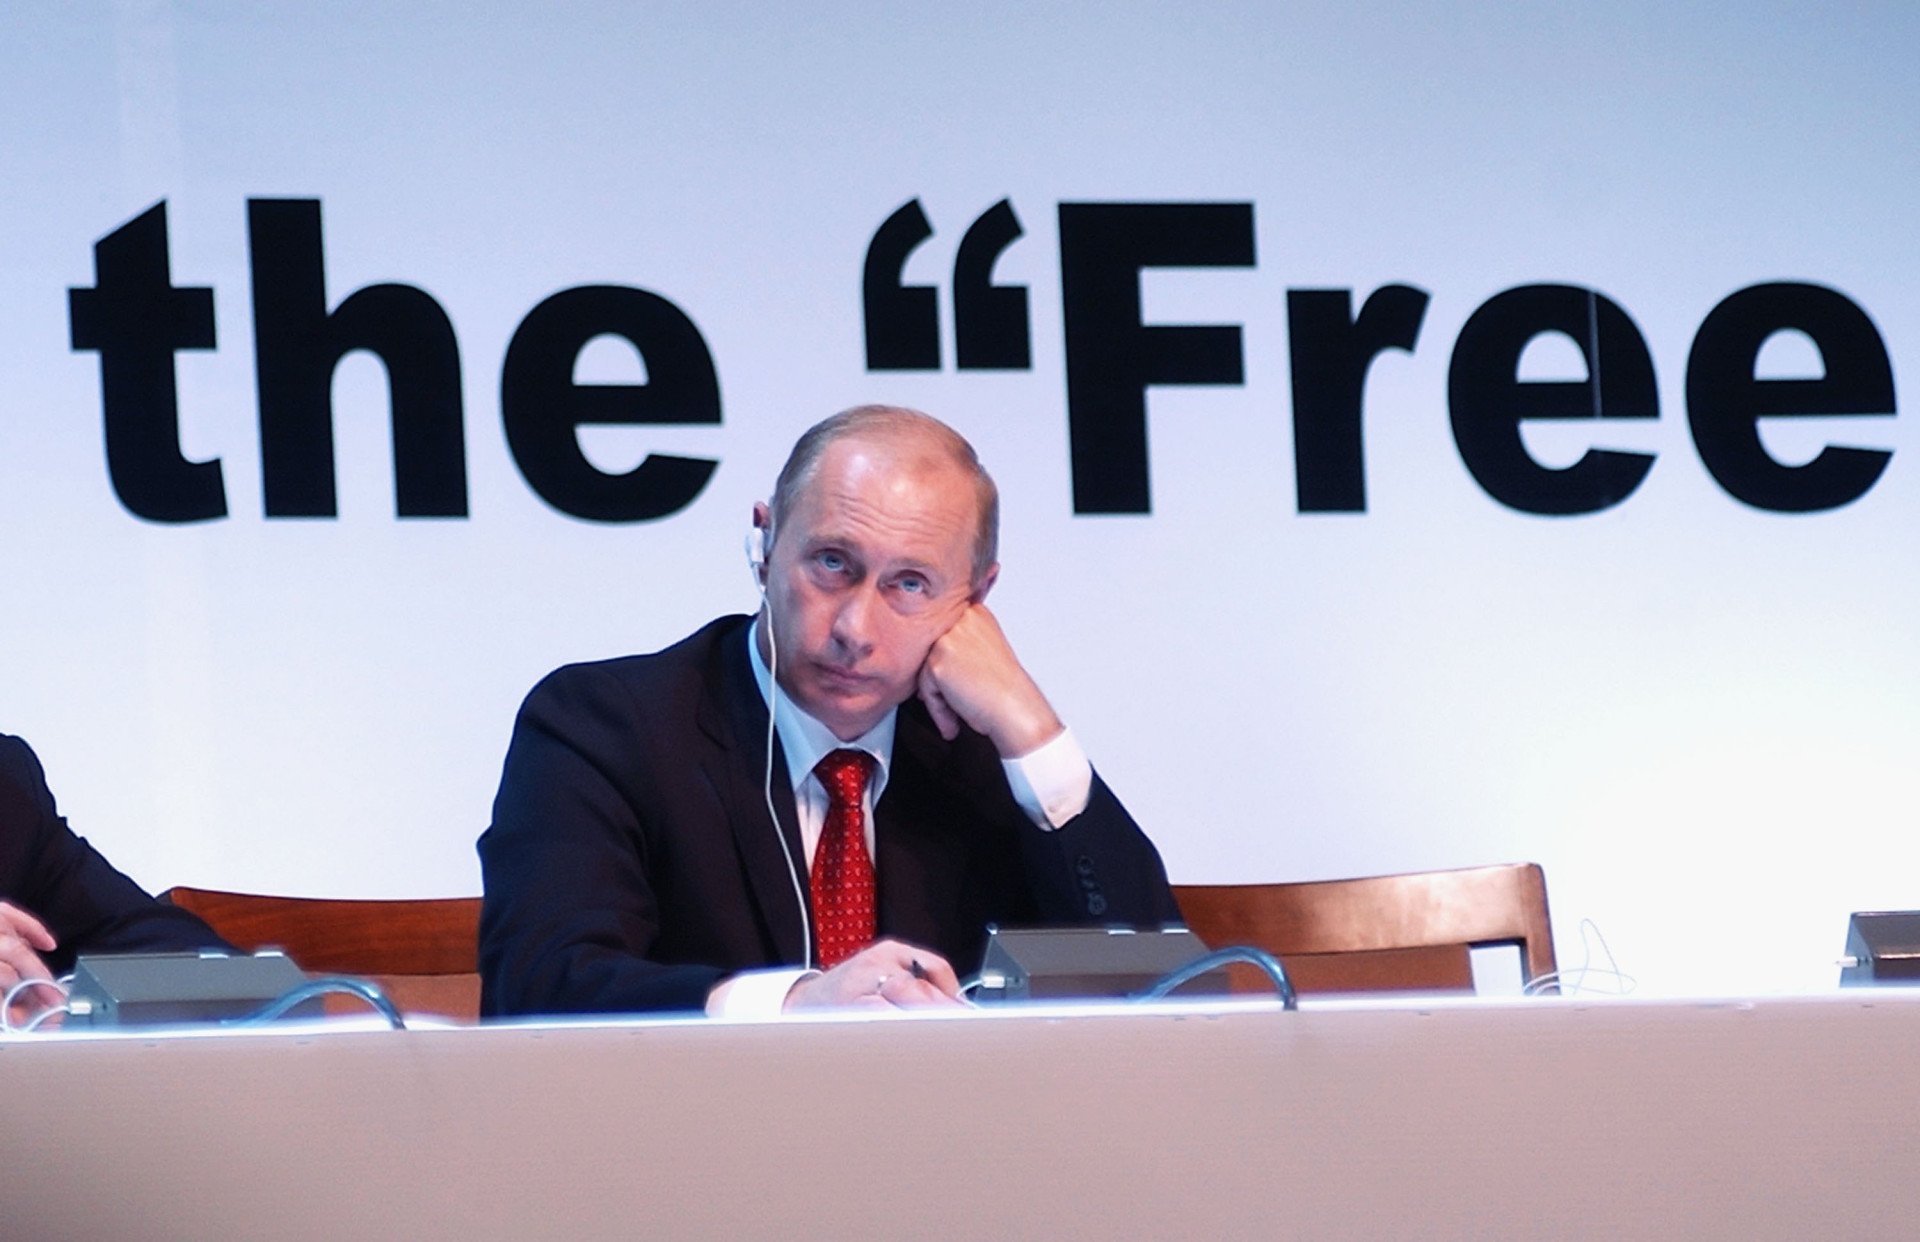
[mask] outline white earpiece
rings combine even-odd
[[[800,878],[800,870],[780,826],[772,791],[773,749],[775,740],[778,689],[770,696],[765,746],[765,762],[763,792],[767,813],[787,864],[801,921],[803,953],[803,963],[810,968],[814,965],[814,938],[807,897]],[[761,594],[766,612],[770,675],[777,684],[779,651],[772,625],[771,602],[766,598],[767,530],[758,524],[750,528],[744,539],[744,550],[757,588]]]
[[[765,585],[763,576],[766,564],[766,544],[764,527],[752,526],[744,538],[744,549],[756,587],[764,596]]]

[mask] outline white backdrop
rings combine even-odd
[[[1578,920],[1594,918],[1645,992],[1749,992],[1828,985],[1849,910],[1919,905],[1920,595],[1912,569],[1920,496],[1906,416],[1766,429],[1768,446],[1791,463],[1832,442],[1893,451],[1891,466],[1859,501],[1824,514],[1769,514],[1733,500],[1703,468],[1686,427],[1685,360],[1701,318],[1735,289],[1778,279],[1834,286],[1873,317],[1900,383],[1920,344],[1914,16],[1908,6],[1331,4],[903,6],[363,3],[335,10],[136,0],[0,8],[0,727],[35,743],[72,822],[142,882],[373,897],[477,892],[475,856],[515,706],[554,664],[654,648],[752,599],[739,536],[796,432],[833,409],[872,399],[923,406],[962,428],[1000,479],[1006,502],[999,612],[1025,658],[1183,881],[1305,879],[1530,858],[1546,865],[1565,967],[1580,963]],[[329,305],[377,281],[421,287],[447,311],[461,347],[470,517],[396,519],[383,366],[354,353],[334,376],[339,517],[263,517],[247,243],[248,198],[320,200]],[[720,426],[592,429],[583,447],[608,472],[672,451],[721,463],[692,505],[654,523],[591,525],[550,509],[523,482],[500,430],[500,364],[515,326],[545,296],[579,284],[637,285],[674,301],[700,328],[720,377]],[[1252,203],[1255,267],[1150,271],[1142,280],[1148,322],[1242,324],[1245,384],[1151,390],[1151,515],[1074,516],[1070,492],[1056,208],[1061,201]],[[1526,429],[1539,460],[1563,466],[1594,445],[1658,454],[1646,483],[1620,505],[1585,517],[1530,517],[1492,500],[1464,469],[1447,421],[1448,355],[1467,316],[1500,290],[1549,281],[1598,288],[1632,315],[1654,358],[1659,420]],[[118,501],[104,465],[100,354],[71,349],[67,290],[95,285],[93,243],[164,200],[174,285],[213,289],[218,348],[176,355],[184,456],[222,461],[229,517],[185,526],[141,520]],[[1030,290],[1032,369],[958,372],[943,293],[943,371],[867,371],[859,283],[868,239],[897,206],[918,197],[937,231],[908,261],[907,281],[944,286],[966,224],[1005,196],[1026,228],[995,273]],[[1396,283],[1433,295],[1414,352],[1381,355],[1366,394],[1367,512],[1302,515],[1295,506],[1286,290]],[[639,382],[634,350],[604,339],[582,356],[580,381]],[[1583,377],[1578,355],[1543,344],[1532,374]],[[1782,338],[1771,373],[1819,373],[1817,355]]]

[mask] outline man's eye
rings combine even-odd
[[[831,572],[837,573],[844,570],[846,562],[840,554],[833,552],[821,552],[818,557],[818,563],[825,569]]]
[[[924,594],[928,588],[925,580],[916,576],[908,575],[899,579],[897,585],[904,592],[911,594]]]

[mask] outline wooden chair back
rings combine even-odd
[[[299,898],[174,887],[163,898],[200,916],[222,937],[245,951],[277,946],[309,974],[344,974],[370,978],[379,983],[404,1014],[424,1014],[471,1022],[478,1020],[480,983],[477,967],[480,898],[373,900]]]
[[[1267,950],[1286,961],[1297,988],[1304,992],[1383,990],[1472,990],[1470,946],[1509,943],[1519,946],[1526,981],[1553,973],[1555,965],[1544,873],[1537,864],[1516,863],[1453,870],[1301,883],[1174,886],[1174,894],[1188,925],[1208,946],[1249,945]]]

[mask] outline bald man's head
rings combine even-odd
[[[836,443],[859,438],[881,445],[903,459],[924,458],[928,463],[944,461],[966,472],[971,478],[977,502],[976,528],[972,548],[972,570],[976,585],[990,574],[997,559],[998,489],[966,439],[942,422],[920,411],[884,405],[863,405],[837,413],[814,425],[799,438],[778,477],[771,501],[767,546],[771,548],[785,516],[792,513],[801,493],[810,485],[822,455]]]

